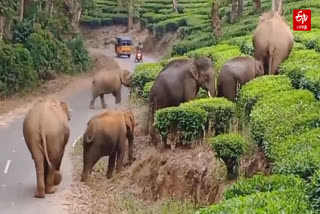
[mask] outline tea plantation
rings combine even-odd
[[[236,103],[232,103],[222,98],[207,99],[201,90],[198,99],[175,107],[162,109],[156,112],[155,119],[155,124],[163,136],[180,135],[186,143],[192,143],[208,132],[212,137],[208,142],[216,153],[216,157],[223,161],[231,175],[245,151],[255,145],[260,146],[271,161],[271,176],[256,175],[252,178],[242,178],[226,190],[223,200],[218,204],[197,210],[197,214],[220,213],[313,213],[319,212],[320,160],[320,53],[320,4],[318,0],[290,0],[284,1],[283,14],[287,23],[292,27],[292,9],[312,9],[312,30],[308,32],[294,32],[295,40],[294,48],[289,58],[280,65],[280,75],[274,76],[265,76],[256,78],[243,86],[238,95]],[[205,1],[184,0],[178,1],[179,13],[173,13],[171,8],[172,0],[146,0],[144,5],[140,8],[141,16],[140,21],[160,39],[168,31],[177,31],[183,40],[174,46],[171,53],[171,59],[165,59],[157,63],[146,63],[137,67],[133,75],[133,83],[132,90],[142,97],[147,100],[154,80],[168,62],[176,58],[192,58],[200,56],[206,56],[212,59],[217,72],[226,61],[236,56],[245,55],[253,55],[252,34],[257,25],[260,14],[253,14],[252,1],[245,1],[244,13],[233,25],[229,22],[228,17],[230,6],[219,9],[222,19],[222,38],[216,39],[213,35],[210,23],[210,5]],[[243,125],[249,133],[249,138],[241,135],[241,131],[234,133],[230,130],[235,121]],[[271,7],[271,1],[263,0],[262,5],[262,11],[268,11]]]

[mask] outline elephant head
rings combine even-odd
[[[130,87],[131,83],[131,81],[130,72],[127,70],[121,70],[120,72],[120,76],[121,82],[124,86],[129,87]]]
[[[214,97],[215,95],[215,72],[213,68],[213,64],[211,59],[207,57],[199,57],[201,58],[194,59],[190,70],[191,74],[196,81],[199,86],[208,92],[209,97]]]
[[[264,67],[263,62],[259,61],[260,60],[255,60],[255,77],[258,77],[264,75]]]
[[[71,110],[66,102],[62,101],[60,103],[62,109],[66,115],[68,119],[69,122],[71,118],[71,113],[70,115]]]

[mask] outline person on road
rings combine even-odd
[[[139,42],[137,47],[136,48],[137,52],[138,51],[140,50],[142,53],[143,46],[141,42]]]

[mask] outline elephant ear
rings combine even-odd
[[[130,86],[130,72],[127,70],[121,70],[120,72],[120,76],[121,84],[122,84],[128,87]]]
[[[199,77],[198,69],[197,68],[197,64],[196,60],[192,60],[190,64],[190,68],[189,71],[193,78],[197,81]]]
[[[83,135],[83,142],[86,143],[91,143],[93,141],[95,133],[96,128],[95,125],[96,125],[95,122],[95,118],[93,118],[89,120],[87,124],[87,128],[84,134]]]
[[[66,102],[62,101],[61,100],[60,104],[68,119],[69,122],[71,118],[70,110],[71,112],[71,110]]]

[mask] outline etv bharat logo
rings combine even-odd
[[[297,10],[293,10],[293,30],[296,31],[310,31],[311,29],[311,10],[307,9],[295,9]]]

